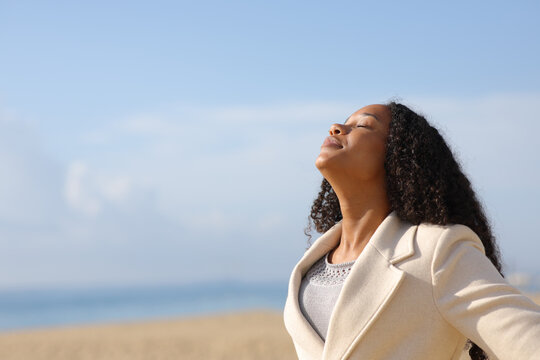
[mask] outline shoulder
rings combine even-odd
[[[416,239],[417,245],[421,251],[432,256],[434,259],[447,256],[450,253],[459,249],[467,249],[475,251],[479,251],[484,254],[485,250],[481,240],[478,235],[469,227],[463,224],[452,224],[440,225],[429,223],[422,223],[418,225]]]

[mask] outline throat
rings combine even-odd
[[[328,262],[332,264],[339,264],[354,261],[358,258],[364,249],[367,244],[367,241],[365,241],[352,248],[348,248],[341,243],[329,253]]]

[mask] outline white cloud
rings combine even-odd
[[[89,187],[88,180],[88,169],[86,165],[81,162],[77,161],[70,165],[68,169],[64,194],[69,205],[73,208],[89,215],[96,215],[101,209],[101,205],[97,197]]]
[[[131,184],[132,182],[130,178],[125,176],[116,176],[111,178],[102,178],[98,179],[98,183],[102,193],[105,198],[112,202],[119,204],[126,200],[130,194],[131,190]]]
[[[64,196],[69,206],[88,215],[94,216],[101,212],[104,202],[108,202],[116,205],[120,205],[127,201],[131,192],[132,182],[128,176],[97,174],[91,172],[86,164],[78,160],[73,162],[68,166],[64,190]]]
[[[0,175],[0,220],[7,226],[25,227],[30,226],[54,226],[55,220],[55,214],[62,211],[58,206],[61,195],[61,189],[57,186],[61,183],[60,166],[57,162],[43,154],[39,137],[29,123],[19,120],[12,114],[0,114]]]

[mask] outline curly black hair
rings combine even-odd
[[[404,105],[394,101],[390,101],[385,104],[391,112],[391,119],[387,141],[384,165],[387,194],[391,210],[395,211],[399,218],[417,225],[424,222],[440,225],[455,224],[463,224],[471,228],[480,238],[484,246],[486,255],[502,275],[502,267],[499,251],[487,217],[470,183],[443,137],[435,127],[429,124],[425,117]],[[312,204],[307,226],[304,231],[311,242],[311,221],[318,233],[324,233],[342,219],[339,201],[329,182],[323,178],[320,192]],[[468,341],[469,353],[472,360],[489,359],[484,351],[470,340]]]

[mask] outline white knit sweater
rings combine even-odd
[[[338,264],[332,264],[328,262],[328,258],[329,252],[322,257],[322,258],[315,262],[302,279],[299,291],[299,303],[302,313],[322,339],[325,340],[332,311],[337,300],[343,284],[346,278],[349,273],[354,261]]]

